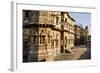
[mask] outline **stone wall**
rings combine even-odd
[[[50,60],[48,61],[53,60],[52,58],[58,54],[63,53],[64,53],[66,49],[72,49],[70,48],[74,47],[75,36],[74,35],[74,28],[75,22],[70,16],[67,12],[62,13],[64,12],[47,11],[29,11],[29,16],[26,16],[25,14],[25,10],[23,13],[24,17],[23,15],[24,18],[23,23],[27,18],[28,22],[23,24],[23,39],[24,37],[23,41],[24,45],[23,43],[23,53],[24,51],[23,55],[26,63],[27,62],[42,61]],[[25,50],[25,45],[27,45],[27,49],[29,50],[25,51],[26,49]],[[24,41],[27,40],[27,42]],[[62,50],[64,51],[61,51]]]

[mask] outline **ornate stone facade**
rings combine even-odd
[[[74,30],[75,20],[67,13],[69,12],[61,12],[62,20],[61,18],[62,24],[62,34],[61,32],[62,36],[61,34],[62,38],[61,36],[62,42],[62,46],[61,44],[62,48],[62,52],[67,52],[69,50],[70,52],[72,47],[73,49],[74,45],[74,41],[75,39],[74,34]]]
[[[85,28],[84,28],[77,25],[75,25],[75,45],[87,45],[88,36],[89,34],[87,25]]]

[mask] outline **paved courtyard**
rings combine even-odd
[[[54,60],[57,61],[62,60],[60,61],[65,60],[77,60],[86,59],[90,59],[91,55],[90,57],[90,49],[85,47],[75,47],[72,49],[72,53],[65,53],[59,54],[55,56]]]

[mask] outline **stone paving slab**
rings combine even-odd
[[[57,56],[56,55],[54,59],[55,61],[64,60],[78,60],[82,54],[85,54],[83,53],[87,51],[87,48],[74,47],[76,48],[72,49],[73,53],[74,54],[69,53],[65,53],[59,54]]]

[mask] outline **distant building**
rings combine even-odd
[[[75,25],[75,45],[80,45],[81,32],[81,30],[79,26],[77,25]]]
[[[84,28],[81,27],[77,25],[75,25],[75,45],[87,45],[88,35],[88,27],[87,26]]]
[[[89,48],[91,48],[91,35],[89,35],[88,37],[87,44],[88,49]],[[90,49],[90,50],[91,50],[92,49]]]

